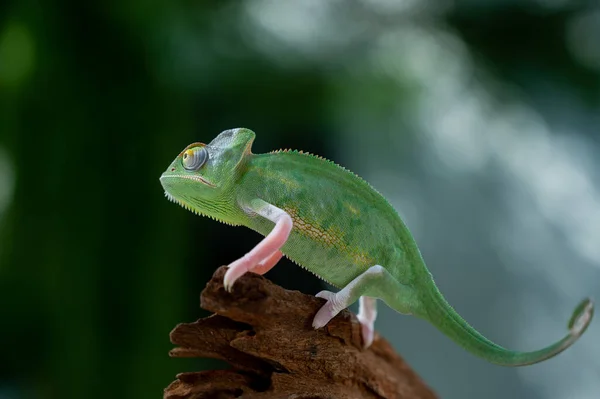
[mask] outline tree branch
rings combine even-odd
[[[215,273],[201,295],[201,307],[217,314],[188,324],[179,324],[170,334],[171,342],[178,346],[169,353],[173,357],[206,357],[226,360],[233,368],[227,370],[218,370],[178,374],[176,380],[165,389],[164,399],[232,398],[241,397],[248,399],[284,398],[368,398],[427,399],[437,397],[395,352],[388,343],[377,335],[369,350],[362,350],[360,328],[355,316],[344,310],[321,330],[314,330],[311,325],[312,319],[325,300],[293,291],[288,291],[253,273],[248,273],[235,282],[232,294],[225,291],[222,284],[226,267],[221,267]]]

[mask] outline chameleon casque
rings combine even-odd
[[[238,278],[248,271],[263,274],[273,267],[283,255],[341,290],[336,293],[322,291],[316,295],[327,301],[313,318],[313,328],[323,327],[344,308],[359,300],[358,320],[361,324],[364,346],[368,347],[373,341],[377,299],[381,299],[390,307],[403,314],[411,314],[427,320],[468,351],[493,363],[508,366],[528,365],[553,357],[573,344],[587,328],[593,316],[593,303],[589,298],[582,301],[575,310],[568,324],[568,333],[559,341],[543,349],[530,352],[519,352],[508,350],[490,341],[468,324],[447,302],[437,288],[409,231],[393,207],[365,181],[349,171],[326,159],[300,151],[281,150],[263,154],[252,154],[251,147],[256,135],[251,130],[241,128],[224,131],[208,144],[192,143],[179,154],[159,179],[168,199],[197,214],[207,216],[227,224],[247,226],[266,237],[248,253],[230,264],[224,279],[224,286],[229,292]]]

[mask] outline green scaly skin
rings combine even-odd
[[[173,162],[160,178],[168,198],[197,214],[208,216],[225,223],[246,226],[266,236],[273,228],[273,223],[249,210],[248,204],[258,198],[287,212],[293,220],[293,228],[287,241],[281,249],[285,256],[335,286],[344,287],[374,265],[381,265],[387,272],[376,285],[365,281],[360,287],[360,294],[383,299],[387,304],[401,313],[410,314],[426,319],[470,352],[496,364],[511,366],[533,364],[554,356],[573,344],[586,329],[592,319],[593,305],[590,299],[583,300],[570,318],[568,334],[555,344],[534,352],[517,352],[504,349],[485,338],[456,313],[439,292],[408,229],[392,206],[364,180],[326,159],[297,151],[277,151],[265,154],[251,154],[251,146],[256,134],[247,129],[234,129],[223,132],[208,145],[197,143],[188,146]],[[183,158],[186,151],[198,147],[205,147],[207,158],[198,170],[185,170]]]

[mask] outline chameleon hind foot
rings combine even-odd
[[[325,325],[342,310],[346,308],[359,299],[360,296],[368,294],[380,282],[384,283],[389,275],[386,269],[379,265],[374,265],[355,278],[336,294],[329,291],[322,291],[315,295],[328,301],[323,305],[314,318],[313,323],[313,328],[319,328]],[[375,296],[374,292],[371,296]]]
[[[316,297],[326,299],[327,302],[321,307],[315,316],[313,320],[312,326],[316,329],[320,328],[324,326],[339,313],[343,309],[348,306],[339,299],[337,298],[337,294],[330,291],[325,290],[320,292],[315,295]]]
[[[382,299],[400,313],[411,314],[415,302],[414,291],[409,287],[399,282],[381,265],[374,265],[358,276],[337,293],[322,290],[316,296],[328,300],[319,310],[315,316],[312,324],[314,328],[319,328],[325,325],[343,309],[346,308],[360,298],[358,318],[361,325],[365,349],[371,344],[374,336],[374,322],[376,318],[376,298]]]
[[[315,316],[312,324],[315,329],[323,327],[342,310],[350,305],[352,302],[348,303],[350,298],[325,290],[316,294],[316,297],[322,298],[327,300],[326,304],[322,306]],[[377,314],[376,307],[376,298],[361,296],[359,299],[359,310],[357,318],[361,326],[361,331],[363,342],[363,347],[367,348],[372,344],[374,337],[374,323]]]
[[[367,348],[373,343],[375,329],[374,328],[374,324],[377,314],[377,300],[378,299],[366,296],[361,296],[359,299],[359,311],[357,315],[357,318],[361,325],[362,336],[363,338],[363,347]]]

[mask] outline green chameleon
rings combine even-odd
[[[368,347],[373,341],[377,299],[381,299],[390,307],[403,314],[410,314],[426,319],[464,348],[476,355],[493,363],[508,366],[529,365],[553,357],[573,344],[587,328],[593,316],[593,301],[584,299],[575,310],[568,324],[568,333],[559,341],[541,350],[530,352],[510,351],[490,341],[468,324],[447,302],[437,288],[408,229],[392,206],[366,182],[351,172],[326,159],[300,151],[281,150],[263,154],[253,154],[250,149],[256,135],[251,130],[240,128],[222,132],[210,144],[196,143],[189,145],[179,154],[160,178],[167,198],[193,212],[232,225],[243,225],[260,233],[266,237],[243,257],[230,264],[224,279],[224,287],[230,292],[235,281],[247,271],[263,274],[272,268],[284,254],[290,259],[331,284],[342,289],[336,293],[322,291],[316,296],[327,300],[313,318],[313,328],[323,327],[342,310],[359,299],[358,319],[361,325],[364,346]]]

